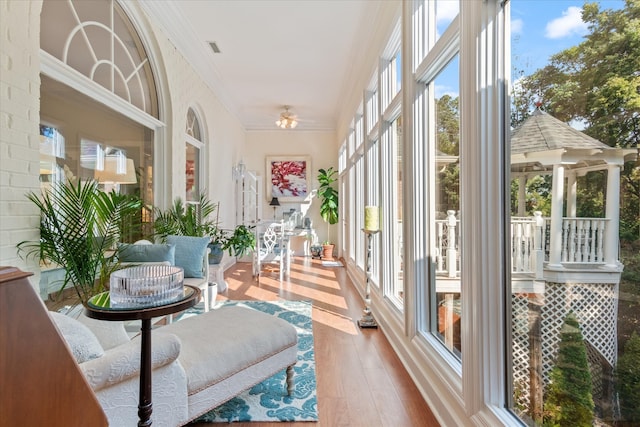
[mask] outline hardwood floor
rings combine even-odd
[[[238,263],[224,273],[229,286],[227,291],[218,295],[218,299],[245,300],[313,300],[313,325],[316,365],[319,422],[311,424],[307,422],[286,423],[287,426],[358,427],[395,427],[440,426],[380,329],[360,329],[355,322],[362,317],[363,302],[348,277],[344,268],[323,267],[320,261],[309,258],[296,257],[292,265],[290,278],[280,283],[276,273],[263,274],[259,283],[252,278],[250,263]],[[282,427],[284,423],[234,423],[233,426],[262,427]],[[212,424],[191,424],[190,426],[208,427]]]

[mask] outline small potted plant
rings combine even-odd
[[[229,236],[228,235],[224,244],[223,249],[228,251],[231,256],[241,257],[252,252],[256,246],[256,237],[254,232],[250,229],[254,227],[248,227],[244,225],[238,225]]]
[[[337,172],[332,166],[327,169],[319,169],[318,174],[318,180],[320,185],[317,194],[320,199],[320,215],[327,224],[327,239],[323,244],[323,258],[329,259],[333,258],[333,253],[334,245],[330,239],[330,225],[338,223],[338,191],[332,186],[337,180],[336,176]]]

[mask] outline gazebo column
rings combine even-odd
[[[607,182],[606,205],[605,211],[606,217],[609,221],[606,224],[604,242],[604,260],[606,265],[610,267],[617,267],[618,263],[619,218],[620,202],[619,192],[620,184],[620,169],[619,165],[613,165],[609,164],[607,170]]]
[[[576,203],[577,197],[577,186],[576,171],[569,171],[567,178],[568,181],[567,186],[567,216],[574,218],[576,217],[577,207]]]
[[[526,216],[526,184],[527,178],[524,174],[518,177],[518,211],[517,215],[520,217]]]
[[[550,240],[549,263],[549,267],[561,267],[562,236],[563,216],[564,170],[566,169],[561,165],[554,165],[553,169],[552,186],[552,199],[551,208],[550,231]]]

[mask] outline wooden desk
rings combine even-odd
[[[141,364],[139,402],[138,412],[139,418],[138,426],[152,426],[152,396],[151,325],[151,318],[163,316],[178,312],[194,306],[200,297],[200,289],[185,284],[183,297],[171,303],[140,308],[111,308],[110,303],[109,293],[105,292],[92,297],[85,308],[86,315],[92,318],[110,321],[133,320],[141,320]]]

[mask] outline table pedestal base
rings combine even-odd
[[[377,323],[373,317],[369,308],[367,306],[363,311],[363,316],[359,321],[358,319],[357,323],[360,328],[378,328],[378,324]]]

